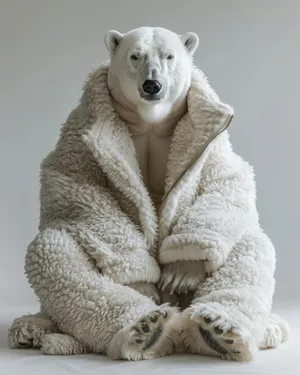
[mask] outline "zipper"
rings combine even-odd
[[[173,189],[174,189],[177,184],[182,178],[187,171],[194,166],[195,163],[197,162],[211,142],[224,132],[229,126],[234,116],[233,114],[230,114],[225,121],[223,126],[217,133],[213,134],[213,135],[203,147],[199,156],[182,172],[172,185],[168,191],[163,197],[161,203],[159,207],[159,215],[160,217],[162,207],[164,203]]]

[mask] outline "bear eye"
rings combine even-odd
[[[175,57],[172,55],[168,55],[167,58],[169,60],[171,60]]]
[[[131,59],[134,60],[138,60],[138,59],[137,55],[133,55],[135,54],[131,55]]]

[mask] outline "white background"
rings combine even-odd
[[[24,259],[26,248],[37,232],[38,216],[38,175],[40,162],[56,143],[60,127],[69,113],[77,104],[85,78],[95,65],[108,57],[103,40],[105,32],[111,28],[124,32],[139,26],[163,26],[179,33],[194,31],[199,35],[200,43],[195,58],[196,63],[205,73],[222,100],[235,108],[236,115],[230,129],[234,149],[255,167],[258,193],[258,205],[262,224],[266,232],[271,238],[277,250],[277,278],[276,301],[300,301],[299,277],[300,251],[298,238],[300,209],[299,189],[300,81],[300,1],[294,0],[203,0],[153,0],[149,1],[133,0],[120,1],[112,0],[0,0],[0,209],[0,237],[1,241],[0,282],[0,306],[2,310],[9,307],[18,308],[33,306],[36,300],[24,276]]]

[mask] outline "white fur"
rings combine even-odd
[[[108,78],[108,85],[111,93],[117,102],[119,102],[125,108],[139,114],[141,119],[147,123],[155,123],[163,121],[172,111],[177,104],[185,100],[187,91],[190,85],[191,77],[192,57],[198,45],[198,38],[196,34],[190,33],[180,36],[166,29],[145,27],[133,30],[123,35],[115,31],[111,31],[106,34],[105,39],[106,44],[111,54],[111,63]],[[147,100],[141,96],[142,89],[142,85],[146,79],[154,79],[158,81],[163,85],[157,101],[151,101]],[[131,59],[133,55],[137,58],[135,60]],[[170,55],[173,59],[169,59]]]

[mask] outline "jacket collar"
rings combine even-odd
[[[177,125],[174,132],[169,154],[166,181],[166,193],[167,195],[176,182],[184,173],[201,155],[206,144],[222,131],[228,120],[232,118],[233,114],[233,109],[228,105],[221,102],[215,92],[210,86],[204,74],[199,69],[193,68],[191,86],[189,90],[187,98],[188,106],[188,112]]]
[[[133,143],[127,126],[114,110],[112,99],[108,91],[107,82],[109,63],[105,63],[92,73],[90,75],[85,85],[82,100],[89,107],[88,112],[92,119],[92,125],[86,131],[83,137],[86,144],[93,153],[103,171],[116,187],[122,191],[127,198],[132,200],[139,210],[139,215],[142,228],[148,243],[151,247],[155,243],[158,224],[158,220],[153,203],[145,186],[140,172]],[[188,112],[179,122],[174,131],[169,154],[165,187],[166,195],[171,196],[173,188],[194,162],[200,157],[204,146],[221,131],[229,117],[233,115],[233,108],[221,102],[202,72],[194,68],[192,75],[192,81],[187,100],[188,104]],[[185,186],[180,186],[181,191]]]

